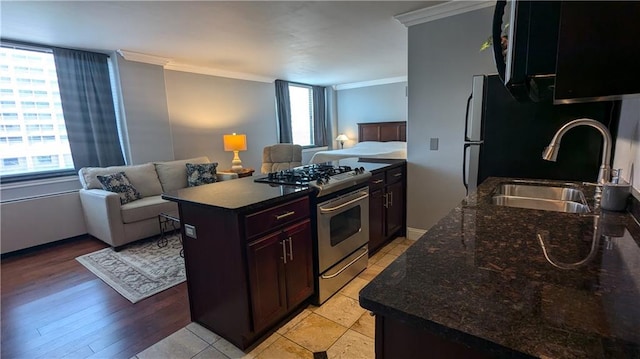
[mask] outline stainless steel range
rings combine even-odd
[[[271,173],[254,181],[283,185],[310,186],[318,188],[316,221],[318,238],[316,251],[317,257],[315,268],[317,277],[317,304],[323,303],[367,267],[368,259],[369,219],[369,194],[367,182],[371,174],[362,167],[336,166],[317,164]]]

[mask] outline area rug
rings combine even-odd
[[[170,237],[167,246],[159,247],[156,240],[148,240],[132,244],[117,252],[110,248],[103,249],[98,251],[77,257],[76,260],[127,299],[134,303],[167,289],[186,280],[184,260],[180,255],[181,245],[179,233]]]

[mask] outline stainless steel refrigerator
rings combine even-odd
[[[563,137],[556,163],[542,160],[542,152],[558,129],[565,123],[578,118],[591,118],[601,122],[609,128],[615,144],[619,115],[620,103],[615,101],[554,105],[550,102],[537,103],[516,101],[505,87],[498,75],[479,75],[473,77],[472,93],[467,102],[464,140],[463,181],[468,190],[472,190],[489,176],[582,181],[595,182],[601,162],[602,136],[594,129],[585,126],[572,129]]]

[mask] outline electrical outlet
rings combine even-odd
[[[188,237],[196,239],[197,237],[196,230],[195,226],[187,224],[185,224],[185,235]]]

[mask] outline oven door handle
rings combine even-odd
[[[335,277],[339,275],[349,267],[363,257],[363,256],[368,254],[368,248],[365,248],[363,253],[361,254],[356,258],[351,261],[342,268],[337,272],[333,274],[329,275],[322,275],[321,278],[324,279],[330,279]]]
[[[324,214],[334,212],[351,204],[357,202],[366,198],[370,196],[369,195],[368,193],[359,197],[346,202],[337,206],[328,208],[324,208],[320,207],[320,213]]]

